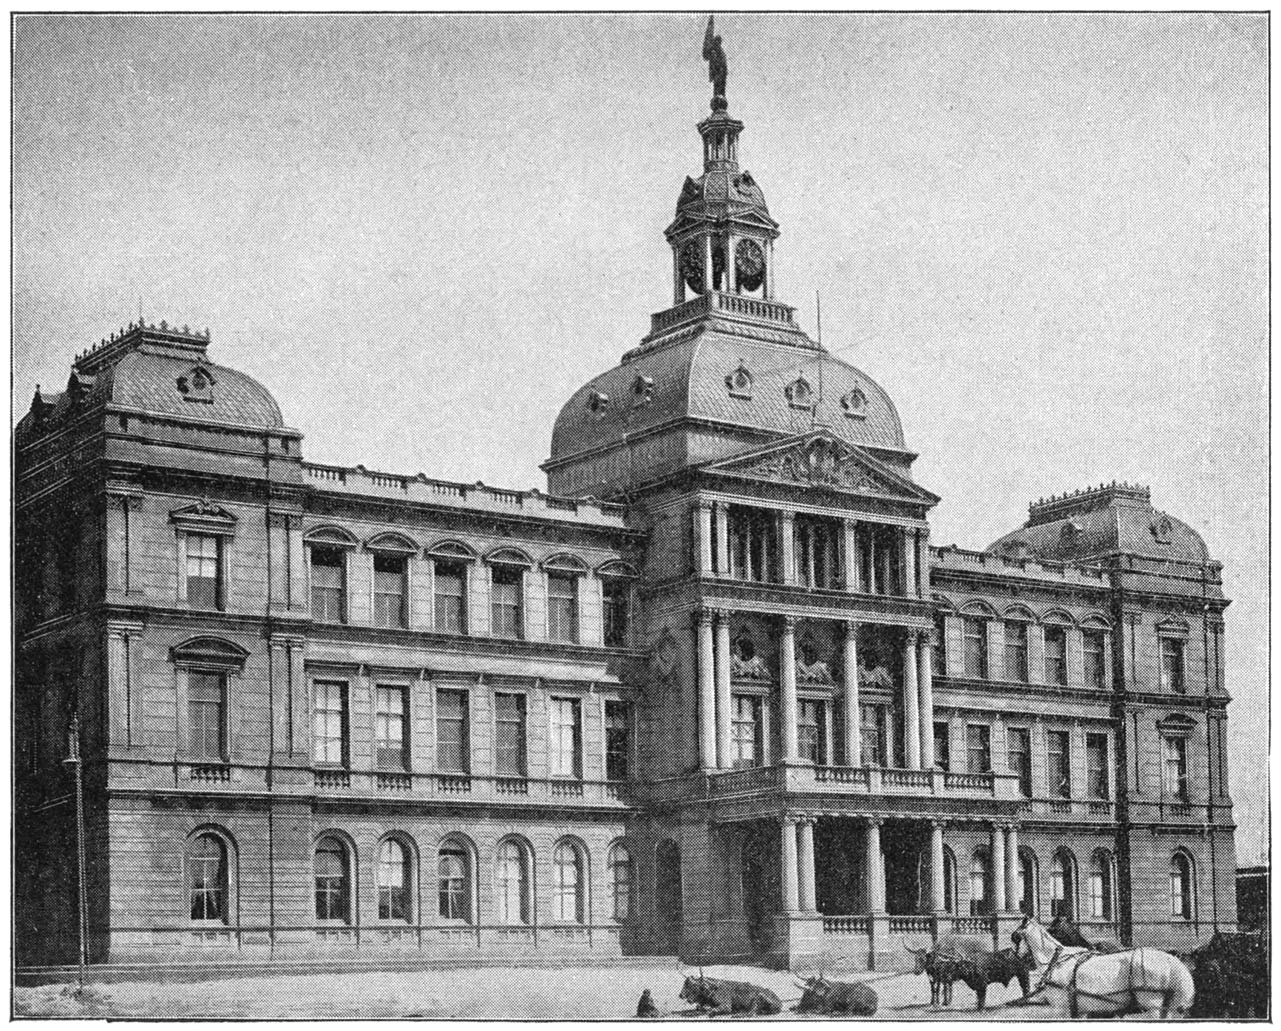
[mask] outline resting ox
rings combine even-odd
[[[744,1013],[750,1015],[775,1015],[781,1013],[782,1003],[772,991],[748,983],[704,977],[701,973],[697,977],[687,976],[678,997],[713,1015],[725,1015],[733,1013]]]
[[[831,981],[822,976],[808,978],[804,983],[797,982],[803,993],[796,1009],[797,1013],[815,1013],[831,1015],[873,1016],[878,1010],[878,997],[874,989],[866,984]]]
[[[932,947],[922,948],[905,947],[915,958],[914,973],[928,975],[931,991],[931,1006],[951,1005],[953,996],[953,983],[959,978],[958,967],[960,962],[991,950],[988,941],[979,937],[953,934],[944,934]]]

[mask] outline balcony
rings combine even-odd
[[[366,772],[345,770],[317,769],[313,773],[316,792],[339,797],[372,797],[405,799],[436,798],[474,802],[495,802],[520,805],[553,805],[578,804],[622,809],[627,808],[628,783],[608,781],[481,776],[463,773]]]

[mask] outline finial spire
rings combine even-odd
[[[703,59],[708,62],[709,79],[713,85],[713,94],[710,107],[714,111],[727,111],[726,87],[728,71],[727,60],[723,49],[721,36],[714,34],[714,16],[709,15],[702,52]]]

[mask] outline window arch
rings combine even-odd
[[[1181,850],[1174,853],[1171,859],[1169,874],[1171,909],[1171,916],[1177,919],[1190,920],[1195,916],[1194,867],[1191,857]]]
[[[1115,912],[1115,881],[1113,860],[1110,852],[1105,849],[1097,849],[1091,857],[1089,886],[1090,904],[1090,917],[1096,920],[1113,921]]]
[[[577,843],[569,840],[562,840],[554,847],[552,859],[553,863],[553,920],[565,923],[584,923],[586,910],[586,876],[585,849]]]
[[[185,853],[185,866],[189,917],[194,922],[205,924],[230,924],[231,920],[233,878],[231,874],[232,848],[229,840],[222,832],[203,828],[188,837]]]
[[[990,912],[988,893],[989,866],[987,853],[981,849],[973,853],[970,865],[970,915],[981,915]]]
[[[315,912],[317,921],[352,923],[352,853],[347,843],[335,833],[327,833],[317,840],[314,852]]]
[[[1062,916],[1070,920],[1076,920],[1076,870],[1075,861],[1070,852],[1060,850],[1054,854],[1050,867],[1051,917]]]
[[[504,924],[528,924],[530,920],[530,859],[528,847],[517,838],[507,838],[499,843],[496,855],[496,910],[498,922]]]
[[[948,847],[944,845],[943,858],[943,877],[944,893],[943,906],[945,911],[950,914],[955,914],[957,910],[957,863],[955,853]]]
[[[456,835],[451,835],[441,842],[437,856],[438,915],[442,920],[469,923],[474,922],[474,851],[467,841]]]
[[[414,919],[413,905],[414,867],[411,849],[397,837],[387,837],[380,843],[377,860],[378,919],[411,923]]]
[[[635,879],[633,862],[630,851],[624,843],[616,842],[609,851],[607,862],[611,901],[611,910],[614,920],[625,921],[632,914]]]
[[[1018,905],[1019,911],[1034,918],[1037,913],[1038,868],[1035,854],[1029,850],[1020,850],[1019,862]]]

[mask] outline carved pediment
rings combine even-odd
[[[789,484],[829,488],[859,494],[871,494],[931,503],[938,500],[933,495],[892,471],[854,446],[819,432],[759,451],[715,463],[709,467],[709,471]]]
[[[226,509],[206,498],[201,498],[195,503],[170,511],[170,520],[181,529],[193,532],[229,535],[235,532],[236,517]]]

